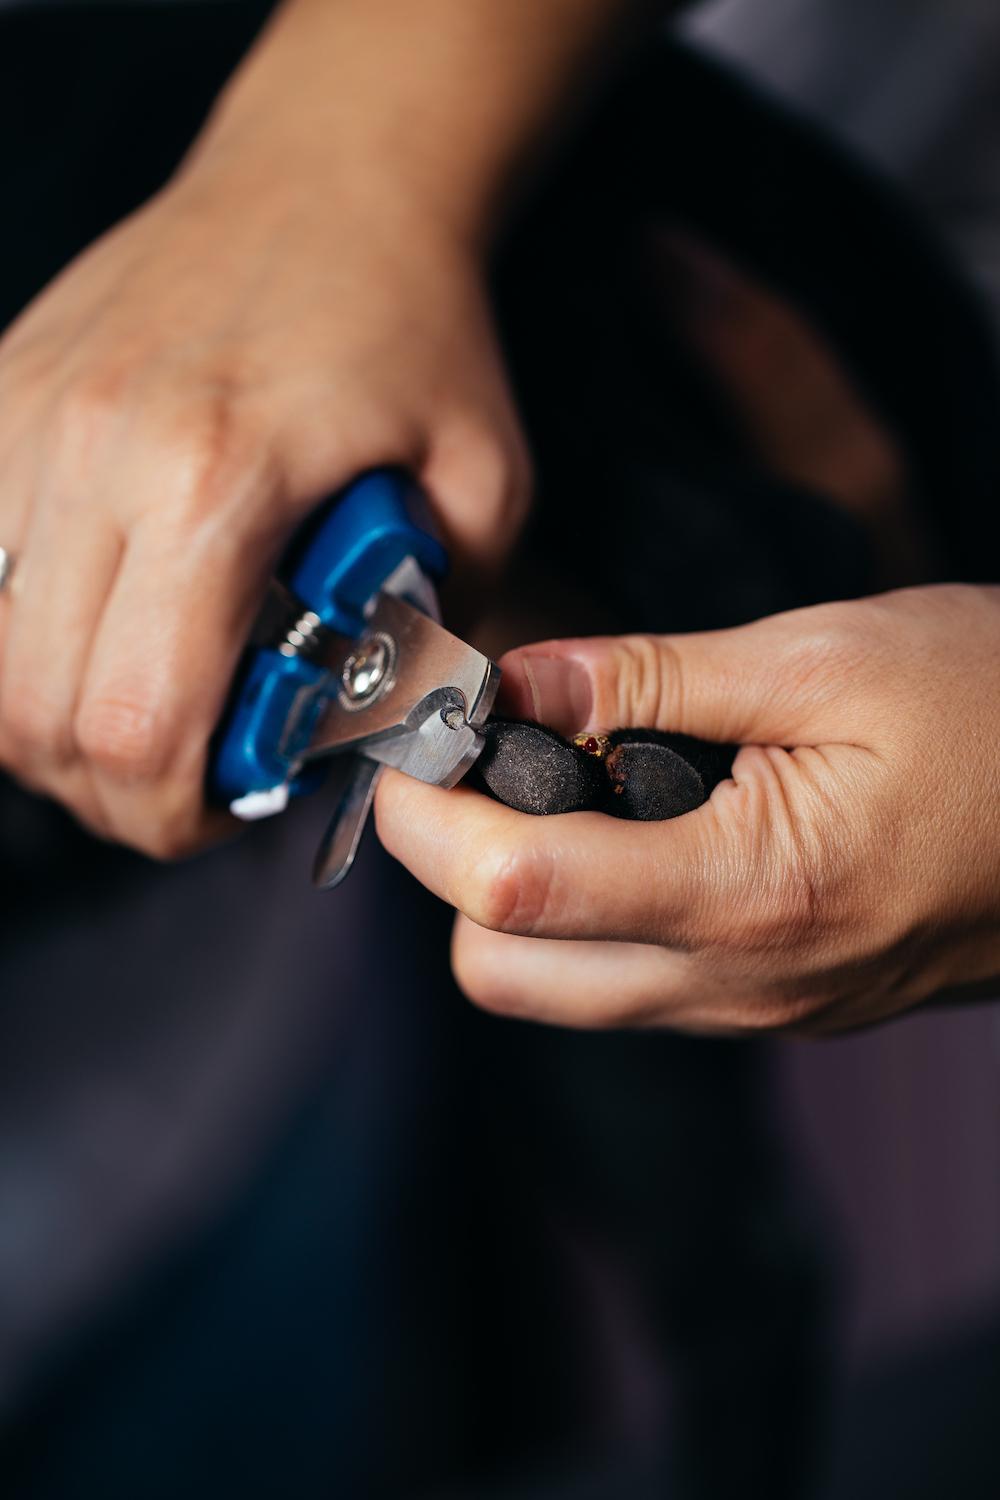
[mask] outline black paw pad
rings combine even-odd
[[[636,821],[659,821],[679,816],[703,805],[716,785],[730,774],[736,748],[707,743],[682,735],[638,729],[621,729],[610,736],[581,734],[571,743],[550,729],[528,722],[491,719],[484,730],[486,743],[476,767],[479,781],[498,800],[519,811],[539,815],[595,810]]]
[[[660,822],[666,817],[679,817],[683,813],[691,813],[707,799],[716,780],[709,781],[691,756],[667,741],[667,735],[637,737],[635,730],[622,729],[612,737],[612,748],[606,761],[609,790],[605,809],[617,817],[630,817],[638,822]]]
[[[518,811],[538,815],[563,813],[597,807],[607,780],[600,760],[569,743],[553,731],[532,723],[493,719],[488,722],[484,732],[486,743],[477,763],[478,777],[497,799]]]

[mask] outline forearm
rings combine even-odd
[[[252,143],[255,166],[273,165],[278,181],[294,167],[295,176],[352,182],[358,192],[382,193],[387,182],[443,216],[459,234],[477,241],[487,238],[501,215],[513,181],[532,167],[602,73],[670,6],[654,0],[287,0],[245,63],[233,78],[203,136],[202,147],[238,156]]]

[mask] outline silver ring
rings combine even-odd
[[[14,574],[16,559],[13,553],[0,546],[0,594],[9,585]]]

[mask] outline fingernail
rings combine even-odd
[[[511,697],[518,712],[565,734],[572,734],[587,726],[593,705],[593,692],[589,674],[583,664],[573,658],[522,654],[512,666]]]

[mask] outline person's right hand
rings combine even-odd
[[[609,732],[618,726],[676,732],[741,746],[731,772],[702,807],[668,822],[628,822],[593,811],[534,818],[490,800],[469,786],[446,791],[392,771],[381,778],[375,808],[382,843],[431,890],[459,908],[452,957],[457,980],[470,997],[490,1010],[552,1024],[588,1027],[647,1027],[730,1034],[785,1030],[824,1035],[879,1022],[930,1000],[996,997],[1000,982],[1000,587],[937,586],[797,610],[734,629],[685,635],[604,637],[538,643],[503,657],[505,712],[551,725],[565,734]]]
[[[517,532],[528,494],[528,462],[498,355],[477,252],[423,203],[410,200],[397,183],[345,170],[329,183],[311,162],[232,148],[202,151],[166,191],[77,260],[0,340],[0,544],[18,558],[12,582],[0,595],[0,765],[23,782],[58,799],[96,832],[164,858],[198,847],[221,826],[204,808],[205,752],[270,571],[294,528],[320,500],[372,465],[402,464],[424,484],[456,561],[474,569],[494,567]]]

